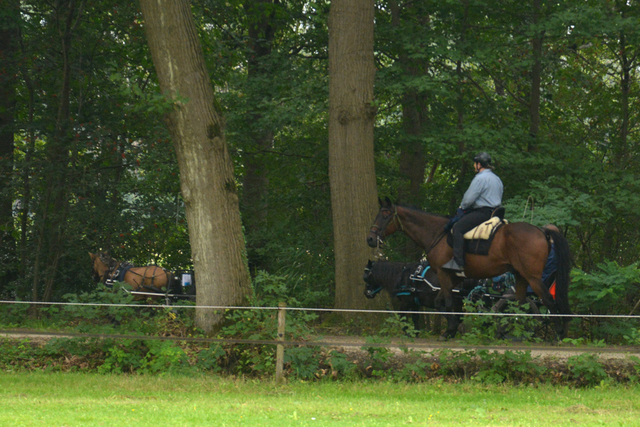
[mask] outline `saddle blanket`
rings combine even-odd
[[[489,251],[495,233],[500,226],[508,223],[508,220],[502,220],[498,217],[492,217],[492,218],[464,234],[465,243],[464,244],[464,249],[465,253],[481,255],[487,255]],[[452,234],[449,234],[448,239],[449,246],[452,246]]]
[[[487,221],[481,224],[464,234],[465,240],[487,240],[491,238],[493,233],[502,222],[500,218],[496,217],[492,217]],[[505,225],[507,222],[505,219],[504,221]]]

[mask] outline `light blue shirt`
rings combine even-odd
[[[463,210],[487,207],[495,208],[501,205],[503,190],[503,184],[499,177],[493,173],[492,169],[486,169],[476,174],[464,196],[460,206]]]

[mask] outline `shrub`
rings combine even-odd
[[[592,354],[584,353],[583,354],[569,357],[567,364],[569,370],[575,380],[582,385],[592,386],[600,384],[608,379],[608,375],[603,366],[599,361],[598,357]]]

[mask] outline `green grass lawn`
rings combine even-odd
[[[535,387],[483,386],[469,383],[459,384],[401,384],[371,381],[351,382],[290,383],[279,387],[268,381],[243,381],[212,377],[127,376],[123,375],[1,373],[0,378],[0,426],[312,426],[573,426],[640,426],[640,386],[627,387],[616,385],[602,388],[580,389],[547,386]]]

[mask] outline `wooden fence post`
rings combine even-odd
[[[277,344],[276,363],[276,375],[275,379],[277,384],[281,384],[284,379],[283,371],[284,357],[284,344]],[[278,326],[277,341],[284,341],[285,335],[286,304],[282,302],[279,303],[278,316]]]

